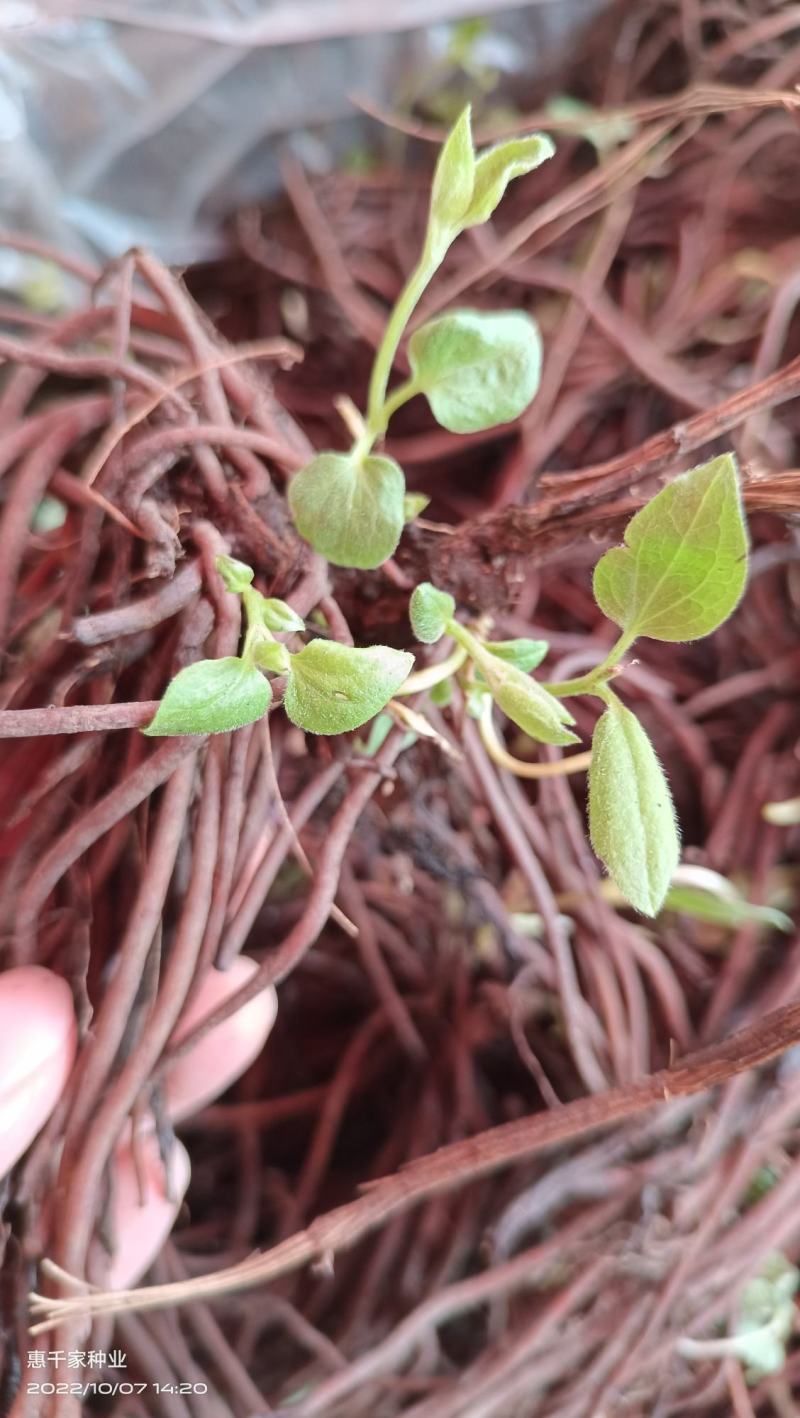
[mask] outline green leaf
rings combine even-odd
[[[286,674],[290,668],[291,656],[286,646],[272,639],[259,638],[254,641],[252,648],[252,656],[255,663],[261,668],[271,673],[278,674]]]
[[[500,202],[510,181],[530,172],[555,154],[555,145],[549,137],[543,134],[534,134],[501,143],[480,154],[475,164],[474,183],[470,204],[462,220],[463,227],[467,228],[486,222]]]
[[[800,1282],[800,1271],[780,1252],[772,1252],[764,1260],[759,1274],[749,1281],[743,1289],[729,1347],[748,1368],[748,1380],[753,1381],[766,1374],[778,1372],[785,1365],[787,1344],[793,1330],[796,1316],[794,1298]]]
[[[473,681],[466,685],[464,691],[466,712],[469,717],[480,722],[491,703],[491,695],[484,684]]]
[[[275,598],[268,598],[261,596],[259,608],[261,622],[270,632],[279,633],[299,632],[305,630],[305,622],[285,601]]]
[[[462,220],[471,202],[475,177],[475,158],[471,130],[471,110],[467,105],[454,125],[439,155],[433,178],[430,207],[429,238],[440,255],[460,229]]]
[[[453,681],[451,676],[432,686],[428,693],[431,703],[441,708],[446,708],[452,703],[453,695]]]
[[[216,567],[227,589],[235,594],[242,594],[254,579],[254,571],[250,566],[234,558],[224,555],[216,557]]]
[[[404,523],[407,524],[411,523],[418,518],[430,503],[430,498],[424,494],[418,493],[407,493],[404,498]]]
[[[448,623],[455,613],[455,601],[451,595],[438,589],[427,581],[417,586],[412,593],[409,608],[409,615],[414,634],[421,643],[430,644],[437,642],[446,631]]]
[[[405,478],[398,464],[387,457],[367,457],[362,462],[346,454],[322,453],[298,473],[290,484],[288,496],[291,512],[299,532],[316,550],[335,565],[372,570],[381,565],[396,549],[404,524]]]
[[[626,900],[644,915],[653,916],[661,909],[679,859],[679,839],[669,786],[649,739],[636,717],[615,698],[609,697],[609,706],[595,728],[589,777],[589,821],[591,841],[595,851]]]
[[[258,669],[237,657],[225,657],[220,659],[199,661],[182,670],[169,684],[153,720],[143,731],[148,736],[169,736],[219,733],[236,729],[260,719],[267,712],[272,696],[271,686]]]
[[[625,545],[606,552],[594,570],[594,595],[601,609],[632,638],[642,635],[665,641],[687,641],[708,635],[727,619],[740,600],[747,577],[748,536],[742,510],[737,466],[733,454],[725,454],[684,474],[660,492],[632,518],[625,532]]]
[[[386,740],[394,724],[391,714],[380,713],[372,720],[366,740],[356,740],[356,746],[358,751],[367,757],[374,757]]]
[[[741,897],[738,893],[720,895],[691,885],[673,884],[668,890],[663,907],[698,920],[732,929],[751,923],[789,933],[793,930],[793,922],[786,914],[774,908],[754,904]]]
[[[312,733],[326,735],[342,733],[359,727],[381,711],[406,678],[413,665],[412,654],[379,645],[366,648],[354,648],[332,641],[315,640],[292,657],[283,705],[289,718],[300,727]]]
[[[529,673],[538,667],[546,657],[549,647],[549,642],[524,638],[520,638],[501,642],[484,642],[485,648],[499,658],[514,665],[524,673]]]
[[[600,159],[610,155],[615,149],[636,135],[637,123],[625,114],[597,109],[569,95],[555,95],[546,105],[547,114],[558,121],[567,120],[571,130],[594,147]]]
[[[563,746],[578,742],[578,737],[564,726],[574,724],[574,718],[563,703],[550,694],[543,686],[509,662],[497,656],[470,635],[469,653],[480,670],[495,702],[508,718],[532,738],[538,741]]]
[[[470,433],[515,420],[524,411],[538,390],[541,366],[541,339],[535,322],[521,311],[490,313],[461,309],[442,315],[416,330],[409,340],[409,359],[416,387],[425,394],[438,424],[455,433]]]

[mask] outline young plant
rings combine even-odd
[[[411,377],[387,393],[394,360],[411,314],[458,234],[489,219],[511,180],[533,170],[555,152],[551,139],[539,134],[504,142],[479,155],[474,152],[469,107],[465,108],[444,145],[434,173],[427,228],[420,260],[406,283],[391,314],[373,364],[365,415],[349,408],[353,444],[347,453],[323,451],[294,476],[289,489],[289,505],[299,533],[334,565],[363,569],[375,569],[394,553],[406,521],[418,509],[407,506],[404,472],[394,460],[374,453],[394,412],[416,395],[425,395],[435,418],[446,430],[467,434],[512,421],[524,411],[538,390],[541,362],[541,341],[536,323],[524,312],[450,311],[417,328],[407,343]]]
[[[357,729],[381,711],[406,678],[413,663],[413,655],[380,645],[356,648],[317,638],[294,653],[275,638],[276,634],[304,632],[306,623],[283,601],[265,597],[252,586],[253,569],[225,555],[217,559],[217,567],[227,589],[241,597],[247,627],[241,655],[196,662],[180,672],[169,684],[153,719],[143,732],[152,736],[206,734],[229,731],[256,721],[266,713],[272,700],[272,686],[265,674],[286,676],[283,705],[290,720],[313,734],[330,735]]]
[[[403,691],[430,687],[446,675],[460,674],[465,680],[468,708],[478,719],[490,752],[495,742],[491,718],[493,703],[534,740],[564,746],[578,742],[573,717],[561,700],[586,693],[599,698],[605,707],[595,729],[589,771],[589,823],[592,845],[626,901],[647,916],[655,916],[663,906],[680,857],[679,836],[669,786],[644,728],[617,696],[610,683],[620,671],[622,658],[640,636],[673,643],[706,637],[727,619],[741,599],[747,576],[748,541],[735,458],[727,453],[682,475],[656,495],[627,525],[624,544],[603,554],[594,571],[594,595],[599,606],[621,629],[614,647],[600,665],[579,679],[544,685],[530,676],[548,648],[539,641],[514,641],[492,645],[456,620],[454,598],[427,583],[414,589],[409,611],[415,635],[425,644],[449,634],[461,649],[441,665],[411,676]]]

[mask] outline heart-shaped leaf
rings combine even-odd
[[[521,138],[503,142],[482,153],[475,163],[474,182],[471,200],[462,220],[462,227],[467,228],[487,221],[501,200],[510,181],[528,173],[555,154],[555,146],[550,138],[543,134],[533,134]]]
[[[314,734],[327,735],[342,733],[359,727],[382,710],[407,677],[413,665],[413,655],[384,646],[354,648],[332,641],[315,640],[292,657],[284,699],[284,707],[289,718],[300,727]]]
[[[409,358],[416,387],[425,394],[438,423],[453,433],[467,433],[482,430],[517,419],[532,400],[538,388],[541,368],[541,339],[535,322],[521,311],[490,313],[461,309],[438,317],[416,330],[409,341]]]
[[[609,697],[608,707],[595,727],[589,776],[589,823],[592,846],[626,900],[644,915],[655,916],[663,906],[680,854],[678,830],[669,786],[648,737],[635,716],[614,697]]]
[[[704,637],[722,624],[737,606],[746,584],[748,543],[735,458],[727,453],[684,474],[662,490],[632,518],[625,532],[625,545],[606,552],[594,570],[594,595],[602,610],[632,638],[642,635],[665,641],[686,641]]]
[[[399,464],[386,457],[369,457],[359,460],[347,454],[323,453],[301,470],[291,482],[288,495],[290,510],[299,532],[318,552],[335,565],[373,570],[389,558],[397,547],[404,524],[405,479]]]
[[[170,736],[219,733],[236,729],[260,719],[267,712],[272,696],[271,686],[258,669],[237,657],[225,657],[220,659],[199,661],[182,670],[169,684],[153,719],[143,732],[151,736]]]
[[[451,595],[438,589],[427,581],[417,586],[412,593],[409,609],[410,620],[414,634],[419,641],[426,644],[432,644],[438,641],[445,632],[449,621],[455,613],[455,601]]]

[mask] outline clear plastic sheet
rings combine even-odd
[[[68,249],[112,257],[133,244],[146,244],[170,261],[183,262],[212,254],[221,217],[244,202],[267,197],[278,187],[280,147],[291,139],[308,167],[325,168],[365,141],[376,142],[376,125],[357,113],[350,96],[358,93],[389,107],[410,76],[434,63],[452,37],[453,26],[471,16],[484,18],[486,58],[506,81],[548,65],[570,31],[598,8],[599,0],[537,0],[526,5],[486,0],[404,0],[396,8],[379,0],[163,0],[79,4],[79,0],[49,0],[39,6],[26,0],[0,0],[0,23],[5,37],[0,56],[0,217],[4,226],[25,230]],[[29,259],[3,253],[0,281],[6,288],[37,279]]]

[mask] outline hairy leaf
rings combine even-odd
[[[484,642],[485,648],[499,658],[514,665],[524,673],[530,673],[540,665],[546,656],[549,648],[549,642],[524,638],[517,638],[512,640],[497,642]]]
[[[302,618],[283,600],[276,598],[269,598],[261,596],[259,606],[260,618],[264,626],[273,633],[299,632],[305,630],[305,624]]]
[[[674,884],[669,887],[663,907],[696,919],[733,930],[749,923],[789,933],[793,931],[793,922],[785,913],[777,909],[749,902],[735,891],[731,894],[718,894],[689,884]]]
[[[255,642],[252,649],[252,655],[255,663],[261,668],[275,674],[283,674],[289,671],[291,656],[286,646],[272,639],[259,638]]]
[[[642,635],[665,641],[686,641],[706,636],[726,620],[739,602],[746,582],[748,539],[742,508],[736,463],[732,454],[725,454],[685,474],[666,487],[631,519],[625,533],[625,545],[606,552],[594,570],[594,595],[602,610],[633,638]]]
[[[407,493],[404,498],[404,522],[407,524],[411,523],[417,519],[430,503],[430,497],[424,494],[418,493]]]
[[[241,594],[252,582],[255,575],[252,567],[232,557],[225,555],[221,555],[216,558],[216,567],[227,589],[235,594]]]
[[[474,184],[471,200],[462,221],[465,228],[480,224],[487,221],[501,200],[509,182],[530,172],[555,154],[555,146],[550,138],[543,134],[534,134],[503,142],[489,149],[480,155],[475,163]]]
[[[589,821],[592,846],[626,900],[644,915],[653,916],[661,909],[679,859],[679,839],[669,786],[648,737],[635,716],[614,697],[595,728],[589,777]]]
[[[429,582],[424,582],[417,586],[412,593],[409,608],[409,612],[412,628],[417,639],[422,643],[431,644],[439,640],[446,630],[448,622],[455,612],[455,601],[451,595],[438,589]]]
[[[766,1256],[757,1275],[748,1282],[742,1290],[729,1348],[748,1366],[748,1381],[754,1382],[765,1374],[778,1372],[786,1363],[786,1350],[796,1319],[794,1299],[800,1283],[800,1272],[780,1251],[772,1251]]]
[[[236,729],[260,719],[267,712],[272,696],[271,686],[258,669],[237,657],[225,657],[220,659],[199,661],[182,670],[169,684],[153,719],[143,732],[151,736],[169,736],[219,733]]]
[[[387,457],[368,457],[361,462],[347,454],[323,453],[299,472],[291,482],[288,495],[291,513],[299,532],[316,550],[335,565],[363,569],[373,569],[381,565],[396,549],[404,524],[405,478],[398,464]]]
[[[469,652],[487,685],[494,701],[507,717],[531,737],[538,741],[563,746],[578,742],[578,737],[566,726],[574,723],[574,718],[564,704],[553,696],[540,684],[517,668],[514,664],[499,657],[478,642],[474,642]]]
[[[446,246],[458,232],[472,196],[475,177],[475,158],[471,129],[471,111],[468,105],[460,115],[443,146],[438,159],[433,178],[430,207],[430,235],[436,247]]]
[[[413,665],[413,655],[384,646],[354,648],[332,641],[315,640],[292,657],[284,699],[284,707],[289,718],[300,727],[314,734],[326,735],[342,733],[359,727],[382,710],[406,678]]]
[[[541,368],[541,341],[536,323],[521,311],[490,313],[461,309],[442,315],[416,330],[409,341],[409,358],[416,386],[426,395],[437,422],[452,432],[467,433],[485,429],[517,419],[532,400],[538,388]]]

